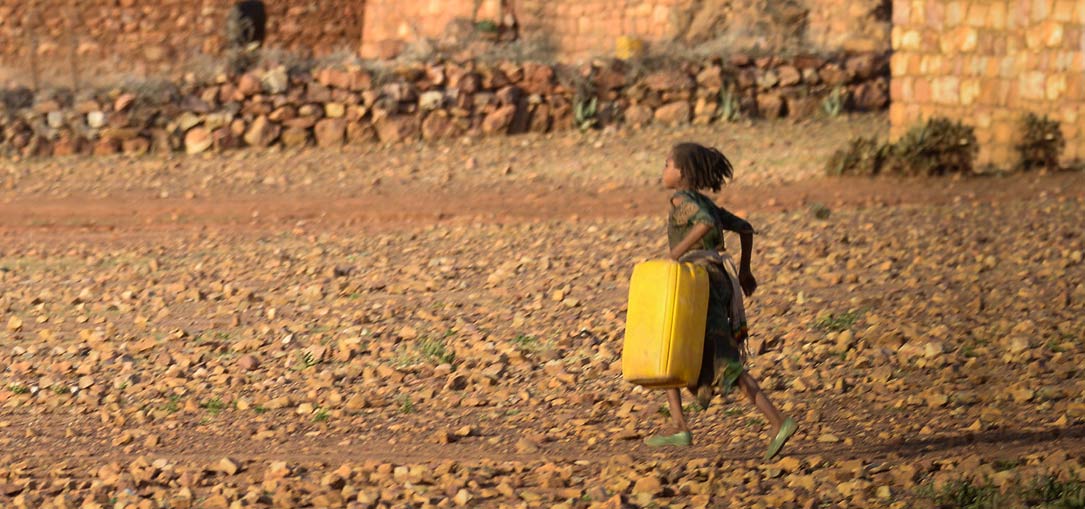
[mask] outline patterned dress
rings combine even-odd
[[[678,245],[695,225],[704,224],[712,227],[699,243],[682,257],[680,261],[696,263],[706,269],[710,279],[710,291],[702,365],[697,385],[688,389],[698,395],[701,387],[713,389],[718,387],[724,395],[728,393],[742,373],[745,356],[743,347],[747,332],[745,317],[733,317],[732,305],[735,289],[720,253],[725,251],[723,231],[754,234],[752,226],[743,219],[718,206],[707,196],[692,190],[682,190],[670,198],[672,207],[667,222],[668,238],[671,249]]]

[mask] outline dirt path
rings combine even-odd
[[[349,198],[332,198],[303,194],[292,195],[268,194],[225,196],[217,199],[149,198],[138,196],[116,196],[106,199],[79,197],[57,198],[35,197],[0,203],[0,231],[15,234],[23,232],[102,231],[147,231],[212,227],[254,231],[288,229],[300,224],[310,229],[352,227],[373,231],[445,223],[453,224],[526,222],[571,219],[616,219],[665,213],[666,191],[653,186],[624,186],[603,192],[578,188],[560,189],[538,184],[505,185],[479,191],[454,193],[406,187]],[[1085,179],[1080,172],[1040,176],[1032,175],[943,180],[880,178],[813,179],[795,183],[756,186],[736,185],[721,192],[716,199],[738,213],[764,213],[799,210],[818,204],[836,208],[918,206],[970,203],[985,204],[1027,199],[1075,199],[1085,196]]]
[[[185,487],[202,500],[252,493],[257,507],[273,507],[267,492],[298,492],[284,507],[315,505],[313,494],[337,491],[320,484],[345,464],[353,486],[387,491],[386,507],[449,506],[462,488],[492,504],[589,508],[593,486],[636,506],[716,507],[731,502],[772,507],[914,505],[914,486],[954,472],[962,457],[1038,470],[1051,457],[1071,463],[1085,457],[1080,375],[1082,239],[1075,222],[1085,201],[1085,172],[959,179],[827,178],[815,176],[795,154],[824,153],[823,139],[795,140],[773,166],[720,192],[718,202],[766,227],[758,276],[764,285],[752,302],[761,352],[750,368],[803,427],[789,448],[790,471],[756,461],[768,436],[763,418],[734,396],[694,415],[698,444],[687,450],[657,452],[640,444],[664,422],[658,396],[621,383],[618,362],[628,264],[658,252],[667,194],[653,177],[657,163],[637,143],[669,144],[635,137],[600,140],[602,148],[572,140],[531,140],[523,151],[486,141],[473,154],[485,175],[467,175],[454,147],[371,155],[376,164],[393,166],[378,183],[344,173],[344,156],[315,153],[290,157],[313,172],[280,180],[274,157],[239,159],[217,169],[215,161],[135,164],[131,180],[97,163],[50,169],[66,176],[62,183],[32,172],[10,171],[0,206],[0,501],[33,494],[39,501],[69,493],[99,501],[171,498]],[[393,479],[394,467],[455,464],[453,478],[416,485]],[[139,470],[138,457],[173,465],[192,474],[135,482],[110,468]],[[608,154],[642,161],[634,170],[584,175],[576,165],[605,163]],[[236,477],[215,477],[210,466],[227,456],[246,466]],[[634,485],[648,476],[664,484],[647,501],[636,498]],[[741,157],[784,147],[760,133]],[[293,468],[289,482],[265,484],[280,460]],[[545,494],[539,500],[492,492],[502,485]],[[566,150],[552,167],[538,161],[556,146]],[[914,479],[896,479],[893,469],[917,467]],[[833,220],[814,220],[813,207],[827,206]],[[574,473],[556,482],[544,472],[566,468]],[[428,157],[440,162],[436,175],[420,170]],[[1026,335],[1024,355],[1006,341]],[[892,487],[892,500],[875,495],[880,485]],[[726,135],[736,143],[752,139],[749,132]],[[500,170],[511,158],[519,166],[509,175]],[[772,502],[789,489],[794,499]]]

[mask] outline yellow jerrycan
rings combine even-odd
[[[624,381],[652,388],[669,388],[693,385],[698,378],[701,365],[709,294],[709,280],[707,272],[703,268],[691,263],[681,263],[670,260],[652,260],[637,264],[634,268],[630,284],[625,334],[622,353],[622,368]]]

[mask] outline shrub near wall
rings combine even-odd
[[[707,124],[743,116],[756,118],[807,117],[821,114],[828,97],[838,97],[852,110],[881,110],[888,105],[887,61],[882,55],[866,54],[837,58],[803,57],[794,59],[733,57],[725,61],[687,62],[656,70],[614,60],[576,67],[535,63],[438,62],[410,64],[378,72],[355,67],[335,67],[291,72],[282,66],[219,77],[209,83],[165,83],[128,90],[30,94],[24,90],[7,90],[0,122],[0,150],[13,157],[184,151],[191,153],[247,147],[336,147],[346,144],[426,140],[467,135],[499,135],[567,129],[574,126]],[[590,111],[592,119],[574,117]],[[593,101],[595,108],[584,108],[585,101]]]

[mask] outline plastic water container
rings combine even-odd
[[[636,264],[630,283],[628,307],[622,354],[623,377],[627,382],[653,388],[682,387],[695,384],[700,373],[709,296],[709,280],[707,272],[703,268],[691,263],[681,263],[669,260],[654,260]]]

